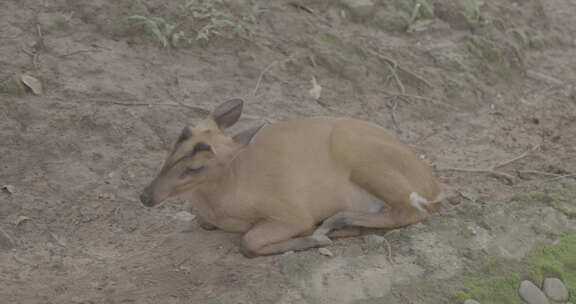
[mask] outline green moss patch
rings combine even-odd
[[[486,257],[479,269],[469,270],[467,274],[455,279],[458,283],[459,287],[452,291],[452,296],[455,300],[462,301],[466,299],[474,299],[484,303],[523,303],[519,296],[517,291],[522,280],[528,279],[541,286],[545,277],[556,277],[562,280],[568,289],[573,301],[576,294],[576,232],[561,238],[558,243],[552,246],[534,251],[519,262],[509,261],[499,258]]]
[[[560,212],[570,217],[576,216],[576,185],[572,184],[565,184],[563,185],[559,185],[542,192],[534,192],[526,194],[522,194],[517,196],[512,199],[513,202],[524,202],[537,201],[546,203]]]

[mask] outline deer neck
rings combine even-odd
[[[226,204],[228,202],[234,201],[236,194],[235,192],[236,188],[236,176],[233,162],[224,170],[224,174],[219,178],[215,180],[202,185],[195,190],[195,199],[201,201],[203,205],[210,206],[211,210]]]

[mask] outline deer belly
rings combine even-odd
[[[347,204],[348,210],[370,213],[375,213],[380,212],[384,209],[388,207],[386,202],[373,195],[362,188],[351,182],[350,187],[348,193]]]

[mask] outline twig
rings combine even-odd
[[[38,37],[36,44],[36,48],[35,55],[33,59],[33,64],[37,69],[38,65],[38,61],[40,53],[40,51],[45,50],[45,47],[43,35],[40,25],[41,24],[36,24],[37,33]]]
[[[295,56],[291,55],[286,58],[282,60],[275,61],[268,65],[260,74],[255,87],[253,91],[252,96],[256,96],[256,94],[258,90],[264,75],[266,73],[274,66],[277,64],[286,62],[293,59],[293,57]]]
[[[38,63],[37,65],[38,57],[38,52],[32,52],[28,50],[23,46],[20,46],[21,51],[22,51],[31,57],[33,65],[36,68],[38,68]]]
[[[36,26],[37,30],[37,34],[39,39],[43,39],[43,34],[41,30],[40,24],[37,24]]]
[[[383,239],[387,246],[388,256],[388,260],[390,264],[395,264],[395,261],[393,260],[392,253],[392,249],[390,244],[388,240],[384,237],[383,238]]]
[[[394,62],[394,66],[393,67],[391,63],[387,63],[392,72],[392,76],[395,80],[401,92],[401,94],[405,94],[406,92],[405,88],[397,73],[398,67],[396,62]]]
[[[511,163],[521,159],[525,157],[529,154],[537,150],[540,146],[538,144],[531,149],[525,152],[517,157],[514,158],[503,162],[491,168],[493,170],[494,170],[507,165]]]
[[[440,130],[434,130],[434,131],[429,133],[429,134],[424,135],[417,139],[409,142],[410,143],[414,144],[419,143],[427,139],[440,133]]]
[[[124,106],[136,106],[134,107],[143,106],[149,106],[147,107],[156,106],[163,106],[180,107],[184,107],[195,111],[201,115],[206,115],[210,114],[210,111],[202,108],[188,105],[181,103],[176,104],[172,103],[134,103],[112,102],[102,102],[104,103],[117,105]],[[248,114],[243,114],[241,119],[258,120],[262,120],[262,118],[260,117]],[[276,120],[267,119],[263,119],[269,123],[274,122]]]
[[[396,61],[388,57],[383,55],[378,51],[377,51],[369,49],[367,50],[375,56],[386,62],[395,66],[401,71],[409,75],[418,80],[430,88],[435,88],[432,84],[422,77],[411,71],[398,65]]]
[[[279,61],[275,61],[268,65],[260,74],[255,87],[252,94],[254,96],[256,96],[256,93],[259,87],[265,73],[275,65],[279,63]]]
[[[421,96],[419,95],[405,94],[395,93],[385,92],[383,93],[387,95],[390,97],[398,97],[411,98],[426,101],[431,102],[435,104],[439,104],[447,107],[451,109],[457,109],[453,106],[445,103],[439,100],[433,98]]]
[[[387,108],[388,106],[390,110],[390,114],[392,122],[396,130],[397,128],[398,130],[398,126],[396,118],[396,109],[398,105],[398,102],[395,100],[393,100],[393,104],[391,106],[388,104],[387,103]]]
[[[545,181],[547,182],[553,181],[566,178],[576,178],[576,174],[569,174],[567,175],[562,175],[555,178],[552,178]]]
[[[60,55],[57,57],[64,58],[70,56],[72,56],[81,53],[95,52],[99,52],[99,50],[77,50],[79,51],[75,51],[65,54]]]
[[[310,8],[299,3],[295,2],[289,2],[287,4],[297,9],[303,10],[304,11],[315,16],[317,16],[317,14]]]
[[[476,202],[476,199],[474,199],[460,191],[456,191],[456,193],[465,199],[466,199],[472,202]]]
[[[416,95],[407,94],[401,93],[402,94],[397,93],[393,93],[385,92],[388,96],[397,97],[402,97],[418,99],[427,101],[435,103],[440,101],[438,101],[432,98]]]
[[[564,175],[558,174],[541,171],[533,170],[520,170],[522,171],[518,171],[518,173],[523,174],[532,174],[549,176],[558,177],[562,177],[566,175]]]
[[[506,179],[510,182],[514,180],[514,176],[513,176],[509,174],[496,171],[489,168],[487,169],[464,168],[444,168],[439,170],[450,171],[468,172],[477,173],[486,173],[505,178]]]
[[[28,266],[34,266],[36,265],[31,262],[26,261],[19,257],[15,254],[11,256],[18,264]]]
[[[134,103],[112,102],[106,102],[106,103],[125,106],[162,106],[183,107],[188,108],[190,109],[206,115],[210,113],[211,112],[202,108],[188,105],[181,103],[173,104],[175,103]]]
[[[509,160],[504,161],[498,164],[488,168],[443,168],[438,170],[449,171],[471,172],[474,173],[487,173],[495,176],[504,178],[511,183],[513,182],[515,177],[509,174],[497,171],[497,169],[504,166],[521,159],[527,156],[532,152],[539,148],[539,145],[538,145],[520,155]]]

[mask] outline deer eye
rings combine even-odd
[[[186,176],[195,175],[200,173],[204,168],[204,166],[200,166],[202,167],[195,168],[189,167],[191,168],[186,168],[183,175]]]

